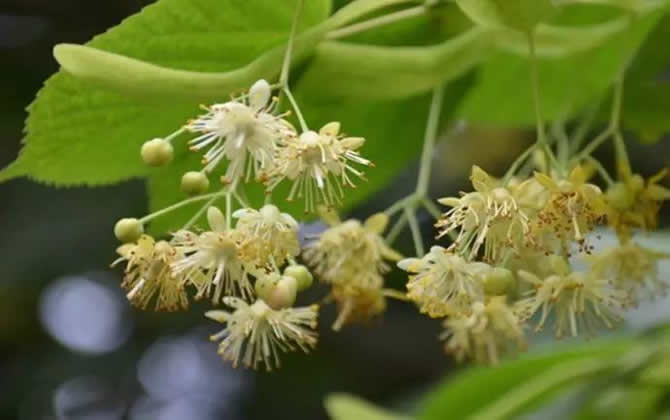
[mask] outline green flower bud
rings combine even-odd
[[[209,188],[210,181],[205,174],[201,172],[195,171],[189,171],[184,174],[181,181],[181,190],[185,193],[193,196],[202,194],[206,192]]]
[[[495,296],[504,294],[508,292],[514,284],[515,280],[513,273],[508,269],[496,267],[484,276],[484,289],[486,294]]]
[[[292,277],[296,280],[297,284],[297,291],[299,292],[308,289],[312,285],[313,281],[313,277],[311,273],[308,268],[303,265],[289,265],[284,271],[284,276]]]
[[[122,242],[125,243],[133,242],[140,238],[144,231],[142,223],[136,218],[123,218],[118,221],[115,225],[114,229],[114,233],[117,239]]]
[[[144,143],[141,148],[141,155],[142,159],[147,165],[156,167],[164,165],[172,161],[174,153],[173,146],[167,141],[160,138],[154,139]]]

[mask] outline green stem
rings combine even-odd
[[[280,75],[279,84],[283,87],[287,87],[288,83],[290,68],[294,42],[295,40],[298,22],[304,5],[304,0],[297,0],[297,4],[296,9],[293,20],[285,54]]]
[[[414,208],[405,207],[405,214],[407,218],[412,235],[416,253],[419,258],[423,257],[425,253],[422,235],[421,233],[419,224],[417,220]]]
[[[611,136],[614,134],[610,127],[609,127],[588,144],[582,150],[572,161],[578,162],[586,157],[591,155],[599,146]]]
[[[533,92],[533,99],[536,122],[537,141],[544,153],[545,159],[545,169],[548,171],[551,166],[551,151],[548,144],[541,108],[541,103],[539,89],[539,81],[535,37],[533,33],[529,32],[527,35],[530,59],[532,92]]]
[[[588,155],[585,159],[585,160],[592,164],[598,172],[601,177],[605,180],[608,185],[609,186],[613,185],[615,182],[601,163],[592,157]]]
[[[346,37],[361,32],[380,26],[386,25],[397,21],[421,15],[427,11],[427,7],[423,5],[407,9],[374,18],[338,29],[328,33],[327,36],[328,39],[336,39]]]
[[[204,213],[207,209],[215,203],[215,201],[221,197],[219,196],[214,196],[203,205],[198,211],[182,228],[182,230],[187,230],[194,225],[197,221]]]
[[[177,203],[145,216],[138,220],[143,224],[148,222],[158,217],[168,213],[184,206],[190,204],[201,201],[206,200],[223,195],[221,190],[217,192],[190,198]]]
[[[429,184],[432,165],[434,147],[439,131],[439,125],[444,93],[444,85],[439,85],[433,92],[431,103],[428,116],[426,129],[424,137],[424,143],[420,163],[418,179],[416,189],[416,194],[423,198],[427,193]]]
[[[535,143],[530,146],[520,155],[517,158],[511,165],[505,174],[503,178],[503,185],[507,185],[511,179],[516,173],[519,168],[528,157],[535,151],[539,144]]]
[[[423,198],[421,203],[426,210],[436,219],[440,217],[442,213],[435,203],[433,201],[426,197],[427,198]]]
[[[590,130],[594,122],[600,108],[600,102],[594,106],[589,109],[584,117],[579,123],[573,134],[571,141],[571,152],[575,153],[578,151]]]
[[[613,132],[613,138],[617,160],[617,168],[620,174],[627,178],[632,172],[630,161],[625,144],[621,130],[621,111],[623,99],[623,90],[624,86],[623,75],[617,80],[614,89],[613,105],[609,127]]]
[[[292,108],[293,109],[300,124],[302,132],[305,132],[309,130],[305,120],[299,107],[288,86],[284,86],[282,90],[284,92],[290,103]]]
[[[405,214],[401,214],[388,233],[385,238],[386,243],[390,245],[394,242],[399,234],[400,234],[407,224],[407,218]]]

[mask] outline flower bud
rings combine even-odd
[[[170,162],[173,158],[174,153],[173,146],[166,140],[159,138],[151,140],[144,143],[141,148],[141,155],[142,159],[147,165],[156,167],[164,165]]]
[[[330,122],[325,125],[319,130],[319,134],[328,136],[332,137],[336,137],[339,134],[341,126],[339,122]]]
[[[508,292],[513,285],[515,280],[512,272],[508,269],[496,267],[489,271],[484,277],[484,290],[487,295],[502,295]]]
[[[210,227],[213,231],[218,232],[224,232],[226,229],[226,220],[223,214],[220,209],[214,206],[210,206],[207,210],[207,220]]]
[[[276,286],[281,278],[281,275],[274,273],[259,276],[256,281],[254,286],[257,294],[261,299],[267,299],[272,291]]]
[[[614,208],[618,210],[626,210],[632,207],[634,203],[634,197],[627,185],[622,182],[616,182],[607,190],[605,195],[607,203]]]
[[[181,181],[181,190],[185,193],[193,196],[205,193],[209,188],[209,180],[206,175],[202,172],[193,171],[189,171],[184,174]]]
[[[272,92],[271,87],[267,81],[263,79],[260,79],[253,84],[249,91],[249,102],[252,107],[256,108],[260,108],[266,105],[270,99],[271,94]]]
[[[118,221],[115,225],[114,229],[114,233],[117,239],[122,242],[125,243],[133,242],[139,239],[144,232],[143,225],[138,219],[134,218],[123,218]]]
[[[271,290],[267,297],[262,299],[272,308],[277,310],[291,307],[295,302],[297,294],[297,282],[295,278],[288,276],[281,276],[279,281]]]
[[[308,289],[312,285],[313,281],[313,277],[310,271],[303,265],[289,265],[284,271],[284,276],[292,277],[296,280],[297,284],[297,291],[299,292]]]

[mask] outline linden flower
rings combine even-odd
[[[537,310],[541,309],[541,316],[536,327],[536,331],[542,329],[550,312],[555,311],[555,335],[562,338],[567,333],[573,336],[577,336],[581,328],[591,332],[601,325],[612,328],[615,322],[621,321],[620,310],[627,305],[627,295],[625,291],[618,289],[607,280],[592,273],[573,272],[568,274],[555,274],[542,279],[531,273],[521,270],[518,274],[521,279],[529,283],[534,288],[526,293],[529,297],[523,299],[517,303],[517,308],[520,314],[526,319],[533,315]]]
[[[518,248],[525,243],[529,231],[528,217],[519,205],[509,189],[496,186],[496,181],[479,167],[473,166],[471,178],[475,192],[464,194],[459,198],[449,197],[438,200],[441,204],[453,207],[441,216],[436,225],[440,229],[439,238],[452,232],[458,232],[452,247],[464,252],[469,248],[469,258],[475,257],[482,246],[486,243],[484,257],[487,261],[494,262],[500,259],[500,253],[508,247]]]
[[[294,128],[281,118],[285,115],[272,115],[276,102],[271,100],[271,86],[264,80],[259,80],[251,87],[247,96],[207,108],[207,113],[188,123],[187,129],[201,134],[188,142],[192,151],[197,151],[209,147],[203,158],[204,170],[209,173],[216,168],[224,158],[230,161],[225,174],[225,182],[234,183],[244,177],[248,180],[252,174],[268,168],[272,161],[278,140],[295,135]]]
[[[239,236],[241,252],[246,261],[252,261],[258,266],[266,266],[270,260],[276,266],[281,266],[287,258],[292,258],[298,255],[300,251],[300,246],[297,234],[299,226],[297,221],[290,215],[286,213],[281,213],[275,205],[265,205],[259,210],[246,208],[235,211],[232,216],[238,219],[235,230]]]
[[[600,254],[589,258],[593,272],[600,276],[613,279],[615,285],[628,292],[634,302],[638,302],[642,296],[642,292],[646,290],[649,297],[664,296],[670,284],[659,276],[659,269],[658,264],[661,259],[670,258],[670,254],[657,251],[643,247],[631,242],[620,246],[612,248]]]
[[[268,371],[280,366],[279,353],[300,349],[306,353],[317,344],[317,334],[313,330],[317,326],[318,306],[314,305],[308,307],[292,308],[273,310],[263,300],[259,299],[251,305],[238,298],[226,297],[222,301],[228,306],[233,308],[233,312],[223,311],[209,311],[205,315],[211,319],[226,324],[225,328],[220,332],[209,337],[213,341],[220,341],[218,351],[224,360],[232,362],[234,367],[238,366],[241,361],[244,366],[257,369],[262,363]]]
[[[657,225],[657,215],[663,201],[670,200],[670,189],[657,184],[667,176],[669,170],[665,169],[647,180],[636,174],[628,177],[625,181],[616,183],[606,192],[606,198],[611,210],[608,214],[608,223],[626,238],[630,238],[630,227],[648,230],[655,229]]]
[[[183,230],[177,232],[173,235],[172,244],[182,257],[171,263],[171,268],[174,275],[183,276],[196,286],[198,290],[196,297],[212,296],[212,300],[215,304],[219,303],[222,294],[234,294],[238,292],[244,297],[251,296],[253,289],[249,281],[244,261],[239,257],[240,249],[235,240],[235,233],[226,229],[224,218],[220,210],[212,206],[208,210],[208,220],[211,231],[206,231],[199,234]]]
[[[498,364],[501,355],[515,351],[520,351],[526,349],[526,344],[521,321],[517,315],[507,303],[505,296],[497,296],[489,299],[487,303],[475,302],[472,306],[471,315],[446,319],[443,325],[447,329],[439,338],[446,340],[445,350],[455,356],[457,360],[462,361],[466,358],[472,358],[479,362],[485,362],[493,364]]]
[[[383,289],[383,278],[376,273],[363,273],[360,275],[366,278],[362,281],[355,281],[348,283],[334,284],[329,297],[337,302],[338,313],[337,317],[332,327],[333,330],[338,331],[345,325],[354,322],[364,322],[384,312],[386,308],[386,297],[389,293],[393,295],[393,291]]]
[[[322,127],[319,132],[307,131],[296,137],[287,138],[278,150],[275,157],[275,167],[268,171],[268,190],[272,191],[282,180],[287,179],[293,182],[288,198],[289,201],[297,197],[305,199],[305,211],[310,212],[315,210],[316,203],[322,202],[331,207],[340,202],[344,194],[343,187],[355,187],[352,177],[364,178],[364,174],[353,166],[352,163],[368,166],[372,166],[370,161],[360,156],[357,150],[364,144],[364,139],[359,137],[343,137],[339,135],[340,123],[332,122]]]
[[[484,294],[482,274],[491,269],[488,264],[476,262],[470,263],[460,256],[452,254],[447,250],[439,246],[433,246],[424,257],[404,259],[397,264],[399,268],[412,274],[407,285],[408,292],[406,296],[419,305],[421,312],[425,313],[434,318],[457,314],[468,313],[473,302],[483,300]]]
[[[130,302],[140,308],[145,309],[156,295],[155,310],[159,311],[164,310],[171,311],[188,308],[188,301],[183,277],[173,275],[170,269],[170,263],[178,257],[178,252],[165,241],[155,241],[151,236],[143,235],[134,243],[124,244],[116,250],[121,257],[114,262],[112,266],[127,260],[124,280],[121,285],[124,289],[128,290],[127,297]]]
[[[358,278],[366,278],[360,274],[373,270],[382,273],[390,268],[385,260],[397,261],[403,257],[388,246],[381,235],[388,223],[388,216],[380,213],[371,216],[362,224],[357,220],[352,219],[342,222],[334,215],[329,215],[322,212],[322,216],[329,220],[332,226],[321,234],[318,240],[307,244],[302,255],[324,282],[335,283],[342,282],[349,283]]]
[[[541,232],[547,230],[551,231],[558,239],[573,239],[579,243],[580,251],[589,253],[592,249],[585,241],[584,235],[593,230],[595,226],[606,215],[607,209],[601,190],[598,186],[586,183],[587,177],[586,171],[580,166],[576,166],[565,180],[555,180],[542,173],[536,173],[535,178],[550,191],[551,195],[543,208],[536,214],[536,229]]]

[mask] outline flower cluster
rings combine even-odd
[[[182,191],[193,197],[140,219],[122,218],[115,227],[115,234],[124,244],[118,248],[120,258],[112,264],[126,263],[123,286],[131,303],[145,310],[153,301],[155,310],[178,310],[188,308],[190,292],[197,299],[210,299],[213,305],[225,304],[230,310],[210,310],[205,316],[225,324],[225,329],[210,338],[219,343],[219,352],[224,359],[247,367],[273,369],[280,365],[279,353],[298,349],[306,352],[316,346],[318,304],[294,307],[298,293],[311,286],[313,279],[309,270],[296,262],[302,252],[298,234],[299,224],[291,215],[268,203],[257,209],[248,206],[244,184],[256,180],[269,197],[283,179],[292,182],[287,199],[304,198],[306,210],[312,212],[322,203],[330,207],[340,202],[346,187],[355,187],[354,178],[365,178],[359,167],[373,165],[359,154],[364,138],[342,136],[339,122],[330,122],[315,133],[302,124],[302,133],[286,120],[290,112],[279,112],[279,99],[272,96],[272,85],[260,79],[246,93],[227,102],[204,107],[206,112],[167,137],[150,140],[141,147],[141,157],[150,166],[168,164],[173,158],[172,142],[186,132],[196,136],[188,141],[189,150],[202,153],[202,170],[185,172],[180,183]],[[331,295],[341,310],[334,327],[338,329],[347,322],[367,319],[383,311],[385,304],[382,273],[390,268],[383,259],[400,259],[379,237],[388,220],[375,216],[362,225],[353,221],[343,223],[339,233],[323,233],[326,250],[318,251],[316,246],[307,247],[303,255],[333,287]],[[145,222],[188,203],[209,199],[185,226],[169,234],[169,238],[159,241],[144,233]],[[207,194],[211,175],[220,170],[221,191]],[[206,211],[208,226],[205,230],[192,227]],[[226,198],[225,213],[213,202]]]
[[[388,217],[381,213],[370,216],[364,223],[354,219],[342,222],[335,214],[322,209],[322,218],[330,223],[330,227],[323,232],[318,239],[309,243],[304,250],[303,256],[321,280],[331,286],[331,298],[336,301],[338,308],[338,316],[333,326],[333,330],[338,330],[345,324],[355,321],[365,321],[383,312],[386,307],[386,297],[395,293],[384,288],[383,274],[391,268],[386,261],[399,261],[402,256],[389,247],[381,236],[388,223]]]
[[[623,311],[645,298],[664,294],[669,284],[658,276],[658,262],[670,255],[642,247],[631,241],[631,231],[635,228],[648,229],[655,226],[656,214],[662,201],[670,197],[670,191],[658,185],[659,175],[645,182],[639,175],[612,186],[605,192],[589,181],[592,172],[588,166],[576,164],[569,172],[538,172],[527,178],[512,177],[502,180],[495,179],[478,167],[473,167],[471,179],[474,191],[459,196],[440,199],[440,203],[450,207],[435,224],[439,230],[438,238],[449,236],[453,241],[447,249],[436,245],[424,257],[403,259],[397,265],[410,274],[407,297],[418,304],[421,311],[435,318],[444,318],[446,349],[460,359],[467,357],[495,363],[505,352],[526,348],[524,333],[532,323],[536,332],[550,323],[556,337],[575,336],[583,331],[591,333],[602,327],[611,328],[621,319]],[[620,236],[620,245],[596,254],[589,238],[596,228],[605,228],[608,222]],[[578,257],[588,264],[584,271],[573,271],[571,260]]]

